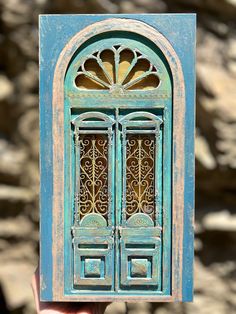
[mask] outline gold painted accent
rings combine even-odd
[[[127,134],[126,153],[126,213],[127,219],[131,216],[136,213],[145,213],[149,215],[154,221],[155,217],[155,213],[154,211],[155,205],[155,199],[154,172],[155,162],[154,158],[155,150],[155,136],[151,134],[149,135],[135,135]]]
[[[72,99],[83,98],[87,98],[87,97],[95,99],[105,99],[109,98],[109,99],[113,98],[124,99],[148,99],[163,100],[170,99],[171,95],[170,94],[162,93],[158,90],[153,90],[148,93],[147,93],[127,92],[127,91],[121,94],[115,94],[115,93],[111,95],[110,93],[96,93],[95,91],[88,93],[84,91],[80,93],[77,94],[69,92],[65,95]]]
[[[110,90],[111,93],[122,94],[130,90],[152,90],[157,88],[160,83],[160,74],[157,68],[137,49],[132,50],[122,45],[117,45],[101,51],[97,51],[90,55],[88,57],[81,65],[78,70],[77,75],[75,79],[75,83],[78,88],[82,90]]]
[[[96,213],[100,214],[107,219],[108,213],[108,207],[109,203],[108,198],[108,135],[102,135],[90,134],[88,135],[80,135],[79,139],[80,155],[80,170],[78,204],[78,212],[80,220],[87,214],[92,213]]]

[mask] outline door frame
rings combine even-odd
[[[143,284],[143,290],[137,290],[138,294],[155,293],[160,295],[164,295],[170,293],[171,266],[170,267],[171,249],[170,245],[171,239],[171,190],[170,186],[171,166],[171,116],[167,109],[167,105],[171,106],[171,100],[165,100],[166,105],[162,105],[158,102],[148,101],[149,106],[141,107],[137,107],[137,103],[133,101],[120,100],[112,110],[108,103],[105,108],[102,101],[96,101],[96,108],[91,109],[86,106],[86,101],[82,108],[80,106],[76,108],[76,113],[72,117],[71,123],[74,129],[67,141],[72,143],[71,154],[76,156],[74,161],[71,166],[72,182],[75,182],[73,190],[78,194],[78,188],[75,180],[79,178],[79,173],[77,169],[79,157],[77,132],[75,128],[84,127],[89,128],[91,134],[96,134],[96,130],[106,125],[107,128],[113,127],[112,136],[112,146],[109,158],[110,187],[113,195],[110,206],[111,213],[110,224],[108,218],[108,225],[107,232],[109,239],[113,236],[114,244],[112,251],[113,260],[109,256],[109,263],[115,264],[109,267],[109,271],[113,272],[111,275],[112,279],[111,290],[106,290],[105,293],[110,294],[118,293],[121,295],[126,293],[129,289],[128,285],[134,285],[135,280],[128,280],[126,286],[121,284],[121,278],[124,283],[124,274],[126,265],[126,261],[122,257],[126,259],[141,256],[153,258],[152,268],[157,268],[155,279],[149,280],[154,289],[146,292]],[[125,161],[123,158],[124,150],[123,139],[123,133],[120,127],[124,122],[128,123],[133,116],[141,118],[145,116],[153,119],[152,123],[158,123],[159,135],[155,139],[158,143],[158,148],[155,148],[155,158],[161,158],[161,161],[155,160],[155,165],[154,172],[157,173],[157,165],[162,178],[155,180],[155,191],[158,191],[161,198],[161,203],[157,206],[161,216],[160,220],[155,217],[154,223],[155,229],[139,228],[135,230],[144,232],[144,236],[150,234],[150,239],[145,238],[143,252],[140,249],[136,252],[126,249],[125,241],[131,242],[135,245],[138,241],[143,242],[142,236],[133,232],[127,237],[126,223],[122,217],[124,206],[121,201],[124,199],[124,186],[126,177],[124,174],[124,165]],[[77,222],[75,217],[72,229],[73,250],[70,241],[71,237],[68,237],[65,251],[67,256],[74,255],[74,259],[67,270],[72,275],[67,277],[69,279],[76,275],[79,279],[75,279],[77,288],[72,288],[73,291],[80,290],[79,285],[88,282],[92,284],[91,289],[94,293],[98,291],[93,288],[94,284],[99,285],[99,280],[89,280],[81,278],[80,271],[78,267],[81,263],[75,254],[79,241],[79,234],[82,239],[83,243],[92,243],[93,232],[78,230],[82,228]],[[82,123],[85,118],[101,118],[104,120],[96,123],[96,128],[91,131],[94,121]],[[155,242],[155,252],[145,250],[145,244]],[[101,256],[104,255],[98,250],[96,254],[91,252],[89,254]],[[78,211],[78,207],[76,203],[74,213],[77,217]],[[78,254],[82,256],[87,252],[78,250]],[[105,230],[103,225],[102,235],[105,242],[104,233]],[[102,134],[110,134],[108,130]],[[72,191],[72,199],[76,199]],[[162,177],[164,169],[166,176]],[[71,227],[66,224],[66,230]],[[98,231],[95,236],[98,237],[100,233]],[[101,285],[105,286],[107,281],[102,284]],[[140,280],[138,286],[142,285]],[[110,232],[113,227],[113,234]],[[64,214],[68,215],[68,210]],[[142,134],[142,128],[139,133]],[[121,236],[125,233],[125,237]]]
[[[98,34],[114,30],[132,32],[149,38],[164,54],[170,67],[173,79],[173,101],[174,105],[173,110],[173,160],[174,160],[172,172],[172,229],[175,230],[175,237],[172,238],[172,288],[171,295],[165,296],[139,296],[138,300],[171,301],[182,300],[182,260],[183,238],[184,202],[184,151],[185,127],[184,123],[185,111],[185,86],[181,64],[177,55],[168,40],[159,32],[145,23],[130,19],[111,18],[100,22],[95,23],[85,28],[74,36],[63,49],[59,56],[55,70],[53,82],[53,141],[54,145],[53,150],[53,202],[52,206],[53,214],[53,229],[52,233],[53,239],[53,300],[68,301],[90,300],[91,296],[65,295],[64,286],[64,240],[65,235],[64,224],[64,195],[62,192],[64,189],[64,156],[64,146],[60,144],[64,142],[64,78],[68,65],[76,50],[87,40]],[[112,301],[117,299],[122,300],[122,296],[93,296],[94,300],[103,301]],[[124,296],[123,299],[137,300],[135,296]]]

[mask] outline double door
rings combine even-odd
[[[165,185],[163,171],[167,170],[166,165],[169,161],[162,162],[166,153],[164,149],[164,139],[165,129],[162,109],[117,109],[103,110],[97,109],[77,112],[72,121],[74,149],[74,195],[75,199],[74,218],[72,229],[73,255],[73,283],[74,289],[83,290],[93,290],[117,292],[128,290],[161,291],[163,282],[163,262],[170,255],[169,248],[165,246],[168,230],[168,218],[163,207],[163,185]]]

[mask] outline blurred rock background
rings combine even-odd
[[[190,304],[170,304],[144,303],[128,304],[126,309],[124,303],[113,303],[107,310],[106,314],[121,314],[127,312],[131,314],[166,314],[170,313],[183,314],[236,314],[236,27],[236,0],[133,0],[0,0],[0,175],[0,314],[35,314],[33,299],[29,282],[38,260],[38,186],[39,182],[38,159],[38,32],[37,22],[39,13],[112,13],[173,12],[198,12],[197,85],[196,175],[196,215],[195,302]]]

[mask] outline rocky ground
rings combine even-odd
[[[232,314],[236,312],[236,156],[236,22],[236,0],[177,0],[173,1],[151,0],[76,0],[0,0],[0,173],[0,313],[35,314],[29,280],[38,260],[38,185],[39,181],[38,166],[38,66],[37,21],[39,13],[76,13],[193,12],[198,12],[197,88],[197,125],[196,148],[196,226],[195,301],[191,304],[156,304],[144,303],[128,304],[126,309],[124,303],[114,303],[107,309],[107,313],[121,314],[127,312],[131,314],[166,314],[170,313],[191,314]]]

